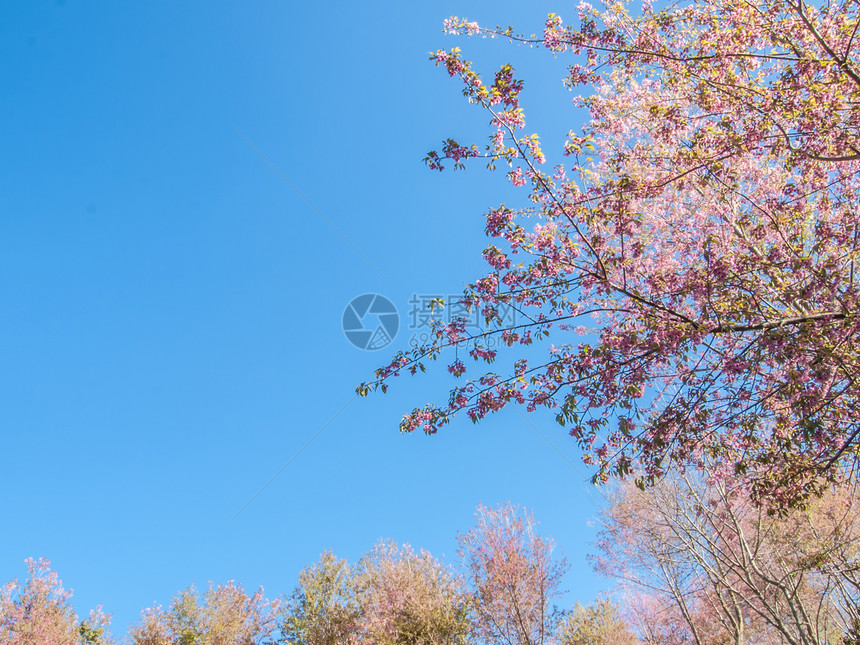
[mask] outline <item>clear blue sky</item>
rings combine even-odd
[[[408,302],[412,294],[454,295],[482,270],[483,212],[488,206],[525,197],[479,165],[463,173],[432,173],[420,159],[448,135],[483,143],[487,118],[462,98],[459,85],[427,60],[429,51],[457,45],[487,73],[510,59],[527,81],[524,105],[556,160],[564,134],[582,121],[560,82],[566,61],[508,43],[443,36],[440,22],[450,14],[539,32],[548,10],[574,18],[572,2],[450,1],[423,2],[162,1],[0,0],[0,399],[2,515],[0,581],[25,575],[24,558],[47,556],[74,593],[79,613],[103,602],[119,634],[153,601],[166,605],[181,588],[234,579],[272,595],[291,592],[299,570],[328,548],[353,560],[384,536],[454,558],[456,532],[470,528],[474,506],[510,501],[529,507],[573,563],[570,600],[588,601],[604,586],[585,562],[596,505],[573,441],[546,414],[528,417],[554,447],[514,410],[474,426],[463,418],[435,437],[398,434],[398,420],[411,407],[446,398],[448,381],[442,375],[396,381],[389,395],[353,400],[354,387],[410,339]],[[341,333],[341,314],[352,297],[366,292],[384,293],[402,312],[400,333],[392,346],[374,353],[356,350]],[[241,132],[348,238],[349,244],[243,139]],[[334,421],[234,520],[236,513],[346,404]]]

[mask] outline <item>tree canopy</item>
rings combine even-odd
[[[593,560],[597,570],[616,581],[626,617],[643,642],[664,645],[691,643],[785,643],[817,645],[853,642],[860,619],[860,581],[858,577],[860,525],[856,486],[832,486],[804,509],[795,509],[781,516],[768,515],[764,508],[752,504],[745,486],[720,478],[720,468],[709,467],[671,473],[652,488],[642,492],[627,482],[618,486],[601,514],[597,551]]]
[[[597,469],[596,480],[634,473],[640,482],[654,482],[673,464],[718,458],[753,481],[752,495],[782,509],[803,502],[857,466],[860,413],[857,262],[860,153],[860,70],[857,63],[858,3],[846,0],[810,5],[801,0],[694,0],[657,8],[645,0],[640,9],[616,1],[598,9],[581,1],[577,27],[550,13],[542,35],[532,37],[458,18],[445,21],[450,33],[499,37],[543,47],[550,55],[572,58],[565,82],[581,94],[575,101],[589,111],[591,120],[553,148],[569,159],[549,169],[537,134],[523,133],[526,123],[520,101],[524,86],[507,63],[486,83],[457,48],[435,52],[433,61],[462,82],[467,99],[489,113],[491,130],[487,146],[466,145],[452,139],[425,158],[431,169],[460,168],[479,158],[507,168],[507,180],[524,191],[521,204],[492,207],[486,214],[488,273],[467,287],[463,303],[483,313],[487,331],[469,334],[463,319],[436,323],[431,343],[399,353],[357,392],[387,387],[392,376],[421,370],[447,348],[462,348],[447,368],[458,379],[447,402],[417,408],[403,418],[401,430],[434,433],[460,412],[477,421],[509,404],[553,409]],[[488,367],[499,355],[492,338],[516,354],[498,374]],[[517,325],[508,325],[500,312],[507,306],[519,312]],[[534,341],[552,342],[535,361]],[[469,368],[459,356],[466,354],[479,365]]]
[[[450,564],[423,550],[382,540],[353,565],[327,551],[300,573],[292,594],[267,600],[262,589],[248,594],[239,583],[213,584],[200,593],[192,586],[175,595],[167,607],[151,606],[121,639],[110,635],[110,616],[98,609],[82,622],[74,612],[71,595],[45,561],[28,561],[29,579],[22,584],[14,580],[0,587],[0,639],[13,645],[312,645],[717,645],[728,643],[819,645],[857,643],[860,624],[860,518],[856,486],[832,486],[806,508],[775,516],[751,502],[744,485],[725,481],[710,467],[673,472],[645,492],[626,481],[614,487],[596,520],[599,530],[592,559],[595,569],[614,581],[613,590],[584,605],[565,595],[564,578],[572,569],[550,538],[541,536],[531,512],[508,503],[476,510],[474,527],[458,536],[458,557]]]

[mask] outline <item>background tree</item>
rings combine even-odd
[[[601,599],[587,606],[576,603],[574,609],[564,620],[559,631],[559,645],[635,645],[640,642],[631,631],[621,616],[618,608],[611,600]]]
[[[95,610],[91,610],[88,619],[80,621],[78,628],[78,632],[80,640],[84,645],[110,645],[114,642],[109,633],[110,616],[104,613],[100,605]]]
[[[139,623],[129,628],[129,639],[133,645],[174,645],[175,641],[168,624],[168,619],[164,611],[159,606],[144,610]]]
[[[201,596],[193,586],[178,594],[172,601],[170,611],[164,611],[159,608],[145,610],[140,624],[129,630],[133,645],[261,645],[269,642],[276,629],[275,613],[278,607],[276,602],[265,600],[262,589],[249,596],[240,585],[230,581],[225,585],[210,585],[208,590]]]
[[[27,559],[28,578],[23,588],[17,580],[13,580],[0,589],[0,642],[9,645],[31,645],[35,643],[50,643],[54,645],[81,645],[92,644],[107,645],[110,641],[106,631],[110,619],[99,608],[91,613],[89,620],[79,622],[70,602],[73,593],[64,589],[57,573],[50,570],[50,561]]]
[[[820,644],[840,642],[860,615],[860,587],[858,583],[860,511],[855,487],[832,487],[806,510],[797,510],[785,516],[770,515],[750,502],[747,490],[730,484],[717,470],[677,473],[644,492],[627,483],[619,486],[616,497],[605,510],[599,542],[598,570],[618,580],[628,597],[630,614],[645,643],[695,643],[699,645],[758,643]]]
[[[684,463],[703,450],[733,464],[754,482],[752,493],[777,508],[803,502],[831,481],[841,480],[857,461],[860,430],[860,325],[857,281],[860,186],[860,39],[856,39],[860,6],[852,0],[807,5],[803,0],[691,0],[655,11],[646,0],[640,13],[617,1],[598,10],[580,2],[578,29],[549,14],[542,37],[530,38],[453,17],[445,26],[454,33],[501,36],[573,55],[566,84],[591,87],[578,103],[590,111],[590,122],[552,150],[570,156],[570,162],[542,171],[546,159],[536,136],[520,134],[526,120],[519,101],[523,85],[508,64],[485,83],[456,49],[436,52],[434,61],[464,82],[464,94],[490,114],[492,133],[485,150],[450,140],[425,159],[433,169],[479,157],[509,166],[508,180],[527,191],[520,209],[501,205],[486,213],[486,234],[502,241],[484,251],[491,271],[468,288],[463,301],[484,313],[488,331],[470,336],[462,319],[437,324],[431,344],[398,355],[357,391],[364,394],[405,370],[415,373],[448,346],[463,347],[474,361],[492,363],[498,354],[487,338],[518,348],[510,369],[499,373],[482,370],[452,390],[448,405],[430,405],[407,414],[400,428],[434,433],[460,411],[476,421],[512,402],[534,408],[551,407],[598,468],[597,479],[633,471],[645,482],[659,477],[672,461]],[[537,361],[521,347],[552,334],[556,343]],[[519,312],[518,325],[508,327],[499,312],[506,306]],[[448,370],[460,378],[467,366],[456,358]]]
[[[466,578],[470,593],[474,628],[479,641],[493,644],[508,645],[542,645],[553,641],[561,614],[552,603],[559,595],[561,579],[568,569],[567,560],[553,558],[553,543],[536,534],[536,524],[530,513],[510,504],[505,504],[496,508],[478,507],[476,514],[476,527],[459,536],[460,553],[466,572]]]
[[[346,561],[337,558],[329,551],[325,551],[317,563],[302,570],[298,584],[289,601],[284,607],[280,615],[281,628],[286,642],[292,645],[346,645],[357,641],[359,611],[353,572]]]
[[[399,547],[390,540],[379,544],[363,558],[359,566],[358,584],[361,613],[359,642],[377,645],[465,645],[470,642],[471,628],[467,611],[467,603],[461,580],[425,550],[415,553],[409,545]]]

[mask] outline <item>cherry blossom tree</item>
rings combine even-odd
[[[530,513],[510,504],[505,504],[496,508],[478,507],[476,514],[476,527],[459,536],[460,552],[472,601],[471,605],[474,629],[479,641],[483,643],[505,645],[545,645],[553,642],[562,613],[552,604],[559,594],[561,580],[568,568],[567,560],[553,558],[553,543],[536,534],[536,523]]]
[[[143,611],[140,620],[136,625],[132,625],[129,630],[129,638],[132,645],[171,645],[175,643],[168,621],[167,615],[159,605]]]
[[[194,587],[190,587],[174,597],[169,611],[156,607],[144,611],[140,623],[130,629],[130,638],[133,645],[261,645],[271,642],[277,626],[275,616],[279,603],[265,599],[262,589],[249,596],[238,583],[230,581],[225,585],[211,585],[201,596]]]
[[[745,643],[815,645],[839,642],[850,633],[860,614],[860,507],[857,489],[846,486],[830,488],[807,508],[782,515],[770,514],[750,501],[748,491],[730,482],[721,472],[711,469],[672,475],[645,492],[624,482],[603,514],[603,527],[598,544],[597,569],[618,581],[630,619],[645,643],[715,645],[721,643]]]
[[[560,629],[559,644],[564,645],[635,645],[641,641],[634,635],[622,618],[618,608],[613,602],[606,599],[601,599],[590,605],[586,606],[577,603],[573,610],[564,620]]]
[[[89,620],[79,621],[70,603],[73,592],[64,589],[57,573],[50,569],[50,562],[45,559],[27,559],[29,577],[23,586],[15,579],[0,589],[0,641],[6,645],[31,645],[35,643],[49,643],[53,645],[108,645],[110,641],[106,631],[110,619],[99,608],[91,612]]]
[[[471,630],[466,599],[461,580],[425,550],[415,553],[408,544],[401,547],[389,541],[379,543],[359,564],[358,584],[361,613],[359,642],[371,645],[465,645],[471,642],[470,635]]]
[[[503,38],[543,47],[553,56],[571,56],[565,83],[584,92],[575,102],[590,112],[590,121],[547,152],[569,157],[548,169],[537,134],[523,134],[522,82],[508,63],[486,82],[456,48],[432,55],[435,63],[462,81],[466,97],[488,113],[492,133],[484,148],[451,140],[425,158],[431,168],[459,167],[476,158],[507,167],[507,180],[524,191],[521,206],[495,206],[486,213],[486,233],[497,241],[484,252],[490,271],[467,288],[463,303],[483,314],[487,331],[469,334],[463,318],[437,323],[431,343],[399,354],[357,390],[364,395],[406,370],[414,374],[449,347],[479,363],[471,379],[465,362],[456,357],[447,368],[459,381],[446,403],[417,408],[403,419],[401,430],[434,433],[461,411],[475,422],[511,403],[553,410],[597,468],[596,480],[632,472],[643,482],[655,481],[673,462],[685,463],[702,451],[731,463],[754,482],[751,494],[777,508],[800,504],[856,467],[860,442],[860,324],[856,267],[860,250],[860,64],[860,5],[852,0],[808,4],[803,0],[683,0],[658,10],[645,0],[639,8],[617,1],[596,9],[581,1],[577,27],[550,13],[541,36],[531,37],[457,18],[446,21],[447,32]],[[490,340],[506,345],[511,361],[497,373],[485,367],[500,355]],[[516,326],[505,323],[504,307],[519,312]],[[524,347],[549,338],[555,342],[541,352]]]
[[[357,642],[360,611],[356,593],[355,574],[345,560],[339,559],[327,550],[316,564],[304,568],[299,576],[298,584],[289,601],[284,605],[279,619],[285,642],[292,645],[346,645]]]

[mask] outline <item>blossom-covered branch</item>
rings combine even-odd
[[[672,461],[682,463],[703,452],[728,461],[754,481],[753,494],[778,507],[801,503],[856,466],[860,423],[858,291],[854,276],[858,255],[860,176],[860,72],[856,69],[858,4],[844,0],[818,8],[798,0],[692,1],[655,12],[647,3],[639,15],[617,2],[598,10],[581,2],[577,28],[551,13],[539,39],[457,18],[446,21],[446,31],[538,42],[551,53],[574,56],[566,81],[571,88],[590,85],[590,93],[575,100],[590,111],[591,120],[555,149],[570,159],[549,171],[536,134],[521,135],[526,123],[520,100],[524,85],[507,63],[486,84],[458,48],[434,54],[433,61],[462,82],[467,99],[487,111],[492,132],[484,149],[450,140],[426,159],[432,169],[483,157],[491,168],[505,163],[509,182],[527,192],[522,209],[503,205],[486,213],[486,233],[499,241],[483,253],[491,271],[466,289],[464,304],[483,313],[487,330],[468,337],[460,320],[437,325],[429,344],[399,354],[357,390],[364,395],[407,369],[414,373],[449,347],[463,347],[474,361],[489,363],[500,357],[489,337],[510,349],[553,337],[545,361],[534,361],[535,350],[514,357],[507,375],[484,372],[451,390],[448,405],[430,405],[407,414],[400,428],[434,433],[461,411],[476,421],[512,402],[531,408],[551,407],[598,468],[596,479],[633,471],[641,481],[655,481]],[[530,322],[511,327],[498,311],[512,306]],[[457,357],[448,368],[458,378],[468,367]],[[591,317],[590,327],[569,325],[583,314]]]

